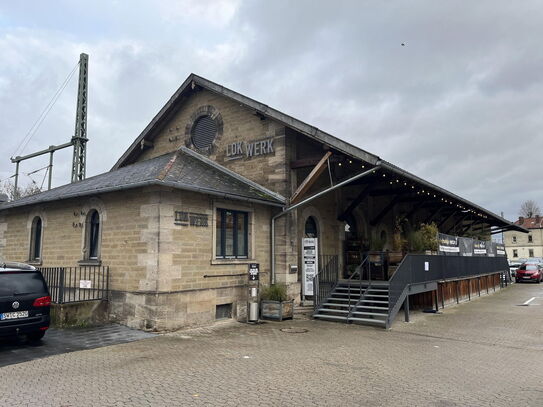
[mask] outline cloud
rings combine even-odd
[[[87,14],[78,4],[62,3],[63,17],[36,2],[34,15],[14,2],[0,6],[0,51],[7,64],[0,64],[0,131],[7,149],[0,163],[0,179],[13,172],[8,156],[83,51],[90,53],[89,134],[89,174],[96,174],[110,167],[192,71],[288,113],[384,158],[416,174],[488,208],[514,218],[522,200],[533,199],[543,205],[543,188],[537,174],[537,158],[543,147],[542,134],[543,53],[539,49],[542,11],[536,0],[517,3],[487,0],[474,3],[420,1],[393,1],[377,3],[369,1],[319,2],[300,0],[295,2],[280,1],[165,1],[157,2],[135,1],[129,9],[123,2],[97,2]],[[27,152],[66,141],[73,131],[75,92],[72,84],[27,148]],[[55,180],[57,184],[69,178],[69,156],[63,169],[60,163]]]

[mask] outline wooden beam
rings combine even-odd
[[[459,211],[455,210],[438,224],[438,229],[440,228],[448,221],[458,213],[458,212]]]
[[[397,195],[392,198],[392,199],[383,209],[370,223],[373,226],[377,225],[378,222],[392,209],[399,199],[401,195]]]
[[[433,212],[429,217],[427,217],[423,223],[426,224],[427,224],[433,220],[443,209],[444,207],[442,206],[438,208],[437,211]]]
[[[370,192],[371,186],[372,185],[366,185],[361,191],[357,197],[351,202],[347,208],[338,218],[338,220],[343,221],[349,216],[352,212],[362,201],[368,194]]]
[[[310,158],[306,158],[293,161],[290,162],[290,168],[293,169],[305,168],[309,167],[313,167],[318,164],[319,160],[320,161],[321,157],[312,157]]]
[[[460,220],[453,224],[453,226],[448,229],[445,233],[447,234],[455,228],[458,224],[463,222],[466,218],[470,216],[470,214],[468,213],[460,219]]]
[[[290,203],[291,205],[295,203],[301,197],[307,192],[327,166],[328,160],[332,154],[329,150],[324,155],[303,182],[299,185],[297,189],[293,194],[290,199]]]

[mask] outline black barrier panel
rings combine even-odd
[[[395,273],[389,281],[389,309],[392,310],[397,303],[404,290],[408,285],[465,278],[494,273],[507,272],[509,267],[506,257],[502,256],[495,257],[455,256],[429,255],[408,254],[404,259]]]
[[[476,240],[466,237],[459,237],[442,233],[438,233],[438,250],[440,255],[449,256],[486,256],[490,257],[501,256],[506,256],[504,245],[493,242]],[[498,253],[498,248],[500,249]]]

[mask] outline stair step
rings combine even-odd
[[[369,303],[384,304],[388,304],[388,301],[371,300],[362,300],[361,302],[365,303]]]
[[[386,325],[386,321],[382,320],[372,319],[362,318],[358,318],[352,317],[348,320],[372,324],[383,325],[383,326]]]
[[[346,304],[330,303],[324,303],[321,305],[328,306],[345,307],[349,307],[352,305]]]
[[[365,297],[383,298],[387,298],[387,300],[389,296],[388,295],[374,294],[365,294]]]
[[[356,307],[357,309],[360,308],[376,310],[382,310],[388,312],[389,308],[388,307],[370,306],[366,306],[360,305]]]
[[[359,300],[359,296],[358,298],[353,298],[352,296],[349,300],[349,298],[341,298],[329,297],[328,300],[331,301],[331,300],[336,301],[344,301],[349,302],[347,301],[356,302]]]
[[[318,314],[314,315],[315,318],[329,319],[344,320],[346,321],[348,319],[347,317],[330,315]]]
[[[349,313],[349,310],[340,310],[324,308],[320,308],[317,312],[318,313],[323,312],[327,312],[344,313]]]
[[[388,315],[388,313],[377,313],[367,312],[357,311],[353,311],[352,314],[361,315],[368,315],[372,316],[387,317]]]

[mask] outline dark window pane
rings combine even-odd
[[[247,215],[239,212],[237,219],[237,226],[236,230],[237,236],[237,251],[236,255],[246,257],[247,255]]]
[[[225,221],[225,256],[230,257],[235,255],[234,250],[234,215],[233,211],[224,211]]]
[[[36,260],[40,259],[41,255],[41,247],[42,225],[42,221],[40,217],[36,217],[33,222],[32,233],[31,259]]]
[[[16,273],[7,272],[2,274],[2,283],[0,286],[0,296],[10,296],[14,294],[37,293],[46,293],[47,291],[44,281],[39,272],[28,272]]]
[[[94,211],[91,216],[90,225],[89,248],[89,258],[94,259],[98,258],[99,231],[100,225],[99,216],[98,211]]]
[[[223,215],[222,217],[223,212],[221,209],[217,209],[216,218],[216,256],[219,257],[223,257],[224,253],[222,247],[223,238],[222,233],[222,223]]]

